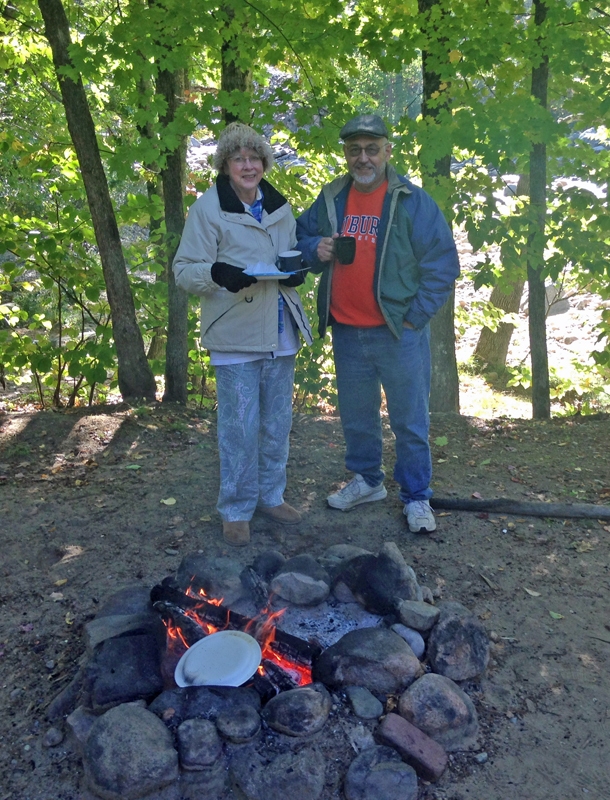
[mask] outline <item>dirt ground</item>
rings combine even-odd
[[[489,756],[479,764],[474,753],[454,755],[450,769],[436,786],[422,786],[420,798],[452,800],[561,800],[610,798],[607,745],[610,722],[610,659],[609,558],[610,522],[488,515],[454,511],[439,514],[437,534],[418,537],[408,533],[394,482],[388,480],[388,499],[344,513],[327,508],[326,495],[348,477],[343,465],[344,446],[337,417],[295,415],[286,498],[304,514],[302,524],[284,529],[255,516],[251,546],[238,555],[247,562],[262,548],[275,547],[288,556],[307,551],[319,556],[329,545],[348,542],[376,551],[384,541],[396,541],[423,584],[441,589],[444,599],[458,599],[480,616],[495,640],[489,670],[473,694],[482,726],[481,751]],[[224,552],[215,505],[219,481],[214,413],[157,408],[138,413],[121,406],[85,410],[0,414],[0,529],[2,533],[0,645],[0,800],[80,800],[84,788],[80,760],[68,738],[57,747],[43,748],[42,739],[49,727],[44,709],[74,674],[83,646],[82,629],[101,601],[123,585],[151,585],[175,571],[182,555],[199,549],[214,556]],[[509,497],[513,499],[610,505],[610,418],[587,418],[541,422],[444,416],[433,418],[434,491],[440,497]],[[387,428],[385,461],[390,475],[393,462],[391,434]]]

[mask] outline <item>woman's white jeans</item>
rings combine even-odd
[[[291,427],[295,355],[269,358],[239,364],[215,366],[218,404],[217,424],[220,461],[220,488],[217,508],[223,521],[250,520],[257,506],[270,507],[281,505],[286,484],[286,468],[289,446],[289,435]]]

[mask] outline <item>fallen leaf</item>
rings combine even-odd
[[[77,486],[83,485],[81,484],[84,482],[78,479],[74,481],[74,484]]]
[[[177,503],[176,502],[175,498],[171,497],[166,499],[161,499],[160,502],[168,506],[174,505]]]
[[[530,596],[535,597],[540,597],[541,595],[541,593],[537,592],[526,587],[523,587],[524,589]]]
[[[479,463],[479,466],[483,466],[488,465],[491,463],[491,459],[485,459]]]
[[[60,579],[54,582],[54,585],[58,587],[61,586],[65,585],[68,581],[68,580],[64,578],[65,579]]]
[[[575,550],[576,552],[581,553],[591,551],[594,549],[593,543],[585,540],[575,541],[570,544],[570,548]]]
[[[473,498],[482,500],[483,499],[482,495],[478,492],[474,492],[471,496]]]
[[[561,444],[560,442],[558,446],[561,447],[567,446],[568,442],[562,442]]]
[[[564,615],[562,615],[556,612],[550,611],[549,612],[549,613],[552,618],[557,620],[565,618],[564,617]]]
[[[123,469],[138,470],[142,468],[141,465],[133,464],[129,465],[126,465]]]
[[[437,463],[443,463],[447,461],[447,459],[439,458],[438,460],[437,458]]]
[[[63,593],[59,592],[52,592],[50,595],[50,599],[56,602],[60,601],[60,600],[64,599],[64,597]]]
[[[443,517],[450,516],[453,514],[450,512],[443,511],[445,512],[436,513],[435,516],[438,517]]]
[[[487,610],[479,615],[479,618],[482,620],[486,620],[490,618],[492,614],[493,613],[489,610]]]
[[[68,612],[65,617],[65,622],[69,625],[70,625],[74,624],[75,616],[72,612]]]
[[[19,630],[23,632],[31,632],[33,629],[33,624],[31,623],[27,623],[19,626]]]
[[[434,439],[434,444],[440,447],[446,446],[448,443],[448,438],[445,436],[439,436]]]

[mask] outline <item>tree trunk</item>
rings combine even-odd
[[[546,330],[546,296],[544,282],[544,252],[546,241],[545,227],[546,207],[546,143],[533,143],[530,158],[530,204],[533,218],[528,239],[527,273],[529,289],[529,331],[532,371],[532,409],[534,419],[550,418],[550,392]],[[547,108],[549,65],[548,55],[543,52],[540,56],[540,63],[532,68],[531,92],[543,108]],[[544,23],[548,9],[543,0],[533,0],[535,26],[540,26]],[[543,44],[542,37],[538,37],[538,46]]]
[[[239,42],[240,36],[232,35],[221,45],[221,90],[233,95],[249,93],[252,89],[252,70],[243,68],[235,62],[240,53]],[[240,102],[241,98],[236,96],[234,106],[222,109],[222,115],[226,126],[235,121],[240,121],[246,123],[250,121],[251,113],[250,103]],[[234,16],[234,11],[228,7],[224,9],[229,15],[228,28]]]
[[[453,291],[451,297],[433,319],[431,325],[431,353],[432,365],[430,403],[430,410],[434,412],[452,412],[459,413],[459,381],[455,349],[454,304],[455,294]],[[430,66],[431,54],[423,49],[422,56],[423,99],[422,104],[422,114],[425,119],[435,120],[441,108],[446,108],[448,104],[429,106],[433,93],[440,91],[441,78]],[[423,184],[433,197],[439,179],[450,180],[451,151],[449,145],[448,152],[435,159],[433,168],[424,166],[426,162],[422,159]],[[418,0],[419,13],[427,14],[433,6],[439,5],[439,0]],[[421,150],[425,152],[425,142]]]
[[[500,322],[495,332],[486,327],[482,329],[473,355],[484,364],[505,366],[510,343],[515,326],[511,323]],[[518,313],[520,306],[525,280],[519,280],[511,284],[512,290],[507,293],[498,286],[494,286],[490,299],[490,303],[497,308],[507,313]]]
[[[185,223],[184,206],[185,167],[186,159],[186,136],[182,136],[178,147],[166,154],[165,165],[162,169],[163,190],[167,244],[166,248],[168,293],[168,331],[167,335],[164,402],[174,402],[187,403],[188,345],[187,340],[188,294],[176,285],[172,268],[172,264]],[[175,120],[177,108],[184,100],[186,72],[162,70],[157,77],[157,89],[167,102],[166,114],[160,119],[161,126],[166,130]]]
[[[95,129],[81,77],[76,81],[62,73],[63,68],[74,69],[69,56],[69,48],[71,43],[69,23],[61,0],[39,0],[38,4],[44,20],[46,37],[51,45],[54,65],[61,92],[68,128],[78,158],[100,256],[112,318],[113,334],[117,351],[119,388],[124,400],[139,398],[154,399],[156,388],[153,375],[146,358],[142,336],[136,320],[135,308],[127,273],[118,227],[98,146]]]

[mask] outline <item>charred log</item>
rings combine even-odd
[[[269,680],[276,686],[279,692],[288,691],[298,687],[298,682],[293,679],[289,674],[278,665],[268,659],[263,659],[261,663]]]
[[[259,574],[251,567],[246,567],[240,575],[240,580],[244,588],[249,592],[252,597],[256,607],[260,610],[264,609],[269,604],[269,590],[267,584]]]

